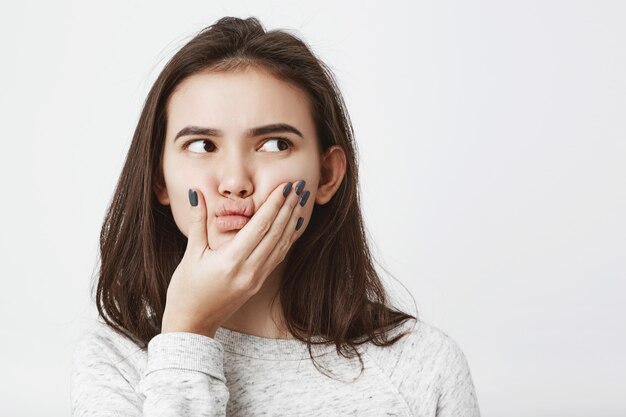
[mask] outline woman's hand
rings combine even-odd
[[[301,180],[302,186],[294,187],[289,183],[283,183],[274,190],[247,223],[232,239],[217,250],[212,250],[209,246],[207,236],[207,210],[203,195],[197,189],[198,205],[189,207],[190,218],[187,247],[180,263],[174,272],[167,291],[166,302],[161,332],[192,332],[214,337],[216,330],[252,296],[260,290],[266,278],[284,258],[296,237],[298,220],[304,209],[299,203],[302,197],[307,198],[310,192],[303,192],[305,180]]]

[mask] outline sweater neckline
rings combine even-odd
[[[301,341],[298,339],[277,339],[258,336],[240,332],[222,327],[218,327],[214,338],[221,343],[226,352],[257,359],[274,360],[298,360],[305,359],[310,357],[306,342]],[[336,349],[333,341],[329,342],[324,338],[320,336],[311,336],[311,342],[327,342],[324,344],[311,344],[312,357],[317,357],[328,353]]]

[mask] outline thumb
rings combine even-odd
[[[208,247],[207,230],[206,222],[207,218],[206,207],[204,197],[200,191],[191,187],[189,190],[189,199],[190,205],[189,209],[188,240],[186,251],[200,256]]]

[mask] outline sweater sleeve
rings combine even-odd
[[[223,347],[216,339],[197,334],[182,332],[160,333],[150,340],[147,351],[147,364],[139,382],[134,385],[128,380],[121,364],[125,361],[116,356],[115,348],[107,339],[97,335],[90,335],[80,341],[75,351],[71,382],[72,416],[126,416],[130,417],[147,416],[151,417],[180,416],[225,416],[229,395],[223,370]]]
[[[446,335],[444,339],[444,344],[441,355],[439,365],[442,370],[440,377],[440,390],[437,404],[436,417],[480,417],[479,407],[475,390],[468,362],[464,354],[456,342],[451,338]]]

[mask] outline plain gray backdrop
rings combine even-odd
[[[285,28],[302,37],[335,72],[354,126],[359,153],[363,211],[373,251],[391,291],[412,311],[413,305],[402,283],[415,299],[420,316],[458,341],[469,362],[483,416],[626,416],[626,283],[626,3],[619,1],[417,1],[413,2],[247,1],[124,1],[92,2],[66,1],[3,2],[0,12],[0,125],[3,137],[0,155],[2,290],[0,294],[1,339],[0,344],[0,416],[69,416],[69,380],[72,352],[77,338],[96,316],[88,288],[96,274],[100,228],[148,90],[168,58],[196,33],[225,15],[258,17],[267,29]]]

